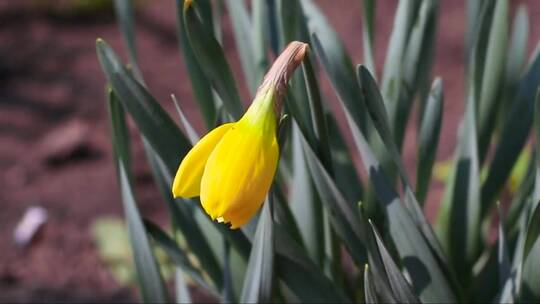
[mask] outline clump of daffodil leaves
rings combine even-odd
[[[382,37],[376,25],[389,23],[388,12],[379,11],[380,0],[351,1],[350,6],[339,1],[292,0],[176,0],[176,11],[158,10],[176,14],[183,75],[187,75],[193,93],[174,97],[179,124],[151,92],[153,82],[146,82],[137,58],[134,5],[142,10],[160,1],[115,0],[115,12],[130,57],[126,65],[101,38],[96,42],[99,60],[108,82],[107,92],[113,150],[139,289],[144,302],[192,302],[192,284],[220,302],[263,303],[275,302],[330,303],[417,303],[478,302],[501,303],[540,302],[540,93],[540,48],[529,54],[529,16],[526,6],[511,7],[508,0],[472,0],[443,2],[466,20],[463,54],[451,57],[456,66],[463,65],[464,93],[454,84],[445,91],[444,80],[453,69],[433,69],[435,62],[448,54],[436,44],[447,45],[437,25],[446,13],[440,0],[388,0],[396,12],[386,50],[378,49]],[[129,117],[141,135],[144,150],[162,200],[153,199],[148,203],[168,210],[171,224],[146,220],[137,203],[138,183],[131,166],[140,159],[131,156],[130,133],[125,117]],[[153,247],[160,246],[174,264],[175,284],[165,284]],[[334,13],[344,25],[357,9],[358,18],[351,23],[358,34],[335,32],[325,10],[348,9]],[[442,162],[448,170],[445,178],[432,183]],[[445,97],[465,96],[462,108],[457,100],[445,101]],[[165,60],[157,57],[143,64],[164,64]],[[518,179],[510,179],[513,168],[521,170]],[[246,110],[241,100],[253,100]],[[240,91],[237,78],[246,80]],[[351,47],[362,43],[362,53]],[[195,104],[198,113],[186,110]],[[455,109],[464,109],[459,118]],[[445,117],[457,118],[443,123]]]
[[[281,112],[284,95],[289,76],[301,62],[307,50],[307,44],[299,42],[291,42],[275,62],[259,88],[251,105],[239,121],[220,125],[203,137],[187,154],[178,168],[172,188],[174,197],[194,197],[199,196],[203,207],[212,219],[231,224],[231,228],[237,228],[248,222],[260,207],[271,185],[278,164],[279,152],[277,137],[277,127]]]

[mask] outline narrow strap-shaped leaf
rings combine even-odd
[[[540,86],[537,90],[535,103],[534,108],[534,118],[533,125],[535,138],[536,142],[535,142],[536,164],[535,181],[533,191],[531,196],[533,204],[533,210],[540,201],[540,142]]]
[[[305,208],[303,210],[295,208],[298,220],[312,226],[303,225],[303,237],[307,237],[306,244],[310,250],[312,256],[319,265],[323,265],[325,253],[325,242],[333,243],[331,239],[325,240],[323,214],[321,207],[320,195],[318,195],[313,183],[309,177],[305,161],[305,156],[302,152],[299,130],[295,129],[295,139],[293,148],[296,170],[306,176],[296,178],[298,184],[307,183],[310,201],[304,201],[304,204],[296,206]],[[304,114],[311,118],[305,123],[311,123],[311,130],[313,130],[314,137],[310,144],[315,148],[316,153],[330,174],[334,173],[329,143],[327,124],[318,84],[313,69],[311,62],[311,57],[307,57],[302,64],[303,77],[307,91],[308,107],[301,107],[309,110]],[[295,191],[298,198],[305,200],[308,194],[305,192]],[[315,213],[309,219],[305,216],[306,212]],[[298,6],[297,10],[302,10]],[[333,261],[339,261],[338,258]]]
[[[465,36],[466,50],[466,54],[469,55],[472,51],[473,46],[475,38],[475,35],[479,26],[480,20],[479,16],[481,12],[482,4],[488,1],[482,0],[467,0],[467,27]]]
[[[362,99],[358,85],[354,80],[354,71],[351,63],[349,57],[341,56],[347,61],[343,62],[336,62],[336,56],[331,53],[339,50],[331,49],[329,50],[324,48],[316,33],[312,38],[315,51],[323,67],[328,75],[332,85],[343,103],[350,109],[351,113],[355,113],[354,120],[361,124],[365,129],[365,115],[366,111],[363,102],[358,102]],[[327,43],[327,48],[329,48],[330,43]]]
[[[419,134],[417,169],[416,188],[416,195],[420,203],[423,204],[428,191],[437,150],[442,122],[443,100],[444,100],[443,91],[443,84],[441,78],[436,78],[433,83],[432,88],[427,101],[424,114],[423,113]]]
[[[480,227],[481,223],[480,210],[480,173],[478,156],[475,107],[473,100],[468,100],[464,119],[462,123],[455,155],[455,165],[449,180],[438,219],[438,231],[441,241],[448,252],[451,263],[456,271],[460,280],[466,285],[471,276],[472,266],[478,257],[480,248]]]
[[[220,46],[223,42],[223,34],[222,25],[223,5],[222,1],[216,1],[212,2],[211,0],[203,0],[202,3],[206,5],[207,12],[211,15],[208,19],[212,20],[212,28],[214,35]],[[203,16],[203,24],[205,18]]]
[[[476,18],[474,31],[472,35],[470,47],[467,58],[468,62],[467,69],[467,75],[469,79],[469,87],[477,88],[472,96],[477,102],[479,99],[480,89],[482,84],[482,80],[487,50],[487,46],[489,42],[489,33],[491,28],[491,24],[496,3],[496,1],[482,1],[482,5],[479,8],[478,14]]]
[[[399,96],[402,83],[402,77],[403,61],[407,42],[414,19],[413,18],[418,1],[416,0],[400,0],[396,12],[392,31],[388,45],[384,68],[382,76],[382,83],[381,87],[385,102],[391,117],[394,117],[394,113],[397,106]],[[395,122],[391,121],[393,128]]]
[[[422,301],[455,301],[456,297],[443,270],[441,269],[436,257],[409,213],[404,207],[403,203],[382,172],[379,164],[360,129],[354,122],[345,107],[346,117],[358,150],[361,155],[364,167],[368,174],[380,204],[385,208],[388,219],[389,233],[395,244],[403,265],[409,274],[415,291]],[[427,276],[430,280],[426,281]]]
[[[504,92],[500,101],[499,110],[497,121],[497,128],[501,127],[508,114],[520,80],[527,57],[527,48],[529,39],[529,18],[527,8],[523,5],[519,5],[517,9],[514,17],[508,50],[506,65],[504,72]]]
[[[362,265],[367,261],[365,253],[365,248],[362,244],[363,240],[365,241],[365,233],[358,211],[353,208],[352,204],[347,203],[325,168],[303,136],[302,137],[302,145],[308,166],[312,177],[322,201],[328,209],[332,225],[338,235],[346,245],[353,259],[357,265]]]
[[[107,44],[102,40],[98,39],[96,44],[99,59],[103,70],[122,104],[133,118],[142,133],[163,160],[169,170],[173,168],[170,172],[172,174],[185,154],[187,153],[191,146],[184,134],[180,131],[174,122],[154,98],[150,94],[121,64],[117,56]]]
[[[525,231],[526,227],[527,212],[523,212],[521,217],[519,221],[521,222],[520,224],[523,228],[523,233],[519,233],[518,238],[516,242],[512,264],[511,274],[505,283],[496,299],[500,303],[513,303],[517,302],[519,289],[521,284],[523,267],[523,252],[525,243],[526,235]]]
[[[524,212],[528,202],[532,199],[532,195],[535,187],[536,169],[536,157],[532,157],[528,165],[528,169],[526,174],[517,190],[514,194],[512,199],[510,203],[510,207],[508,211],[505,228],[507,229],[508,235],[516,233],[520,227],[520,218]]]
[[[365,119],[366,113],[364,105],[361,99],[359,88],[355,78],[354,68],[351,59],[339,37],[316,5],[309,0],[302,0],[302,6],[307,18],[308,26],[311,35],[311,39],[315,52],[328,76],[333,87],[342,101],[350,110],[356,122],[364,129],[366,123]]]
[[[298,0],[274,0],[276,11],[276,18],[277,24],[280,34],[280,42],[284,45],[292,41],[309,41],[309,36],[302,8]],[[291,77],[291,87],[288,93],[288,107],[291,112],[303,130],[308,130],[311,143],[317,142],[314,128],[315,124],[313,118],[310,114],[310,107],[305,107],[305,100],[309,99],[306,82],[305,74],[301,73],[294,73]],[[316,221],[322,223],[322,216]],[[310,60],[308,56],[303,62]],[[312,195],[313,200],[317,197]]]
[[[168,295],[148,238],[136,203],[131,184],[131,175],[127,166],[129,163],[129,149],[126,145],[128,136],[122,105],[114,96],[114,94],[110,94],[109,105],[109,112],[112,129],[112,139],[114,156],[117,167],[118,177],[118,181],[121,189],[122,199],[134,259],[138,282],[143,300],[148,303],[163,303],[168,301]]]
[[[170,257],[174,264],[181,268],[184,272],[188,273],[193,280],[200,286],[212,294],[216,296],[216,290],[208,285],[203,277],[202,272],[193,265],[188,256],[177,244],[174,240],[167,235],[159,226],[148,220],[144,220],[144,225],[146,230],[159,247],[163,249],[166,254]]]
[[[221,288],[223,284],[222,279],[222,271],[218,261],[216,252],[212,248],[209,243],[209,239],[204,235],[200,223],[194,215],[196,206],[191,202],[182,199],[174,200],[171,193],[170,186],[172,183],[172,176],[168,172],[163,163],[151,146],[147,147],[148,159],[154,178],[157,187],[163,199],[166,203],[172,219],[172,225],[181,232],[185,239],[189,249],[203,262],[202,267],[212,280],[217,289]]]
[[[519,299],[526,302],[536,302],[540,301],[540,276],[537,268],[540,263],[540,161],[538,160],[540,143],[538,140],[540,137],[540,87],[536,96],[534,118],[534,130],[536,142],[536,167],[535,182],[529,205],[530,205],[531,214],[528,218],[526,232],[522,234],[525,240],[523,246],[523,256],[522,260],[523,266]]]
[[[540,204],[536,204],[528,225],[525,242],[523,256],[523,269],[519,300],[523,302],[536,302],[540,301],[540,273],[538,270],[538,265],[540,265]]]
[[[238,52],[245,79],[248,85],[248,87],[252,95],[254,94],[261,81],[256,77],[257,73],[255,66],[254,51],[254,44],[252,32],[253,32],[253,25],[245,5],[243,1],[231,0],[226,0],[225,2],[231,21],[236,44],[236,48]]]
[[[399,95],[396,106],[388,105],[390,122],[393,126],[392,131],[397,145],[400,151],[402,149],[405,133],[417,92],[427,95],[425,91],[429,91],[431,72],[433,65],[435,49],[435,45],[438,25],[437,21],[439,5],[439,0],[423,0],[420,5],[416,18],[410,32],[402,62],[402,83],[399,87]],[[420,109],[424,108],[425,104],[420,100]]]
[[[263,78],[267,70],[268,64],[267,54],[270,28],[270,6],[273,5],[266,0],[252,0],[252,33],[251,31],[253,46],[254,73],[253,77],[256,84],[262,83]]]
[[[238,230],[232,230],[226,226],[218,223],[214,222],[215,226],[222,234],[224,238],[226,238],[229,243],[236,249],[243,259],[247,261],[249,257],[250,249],[251,251],[251,245],[250,241],[247,237],[242,231]]]
[[[474,267],[473,277],[469,286],[468,286],[467,300],[473,302],[494,302],[494,298],[496,297],[500,284],[499,279],[499,271],[500,269],[498,261],[498,250],[497,246],[493,246],[485,249],[483,253],[478,259]]]
[[[175,267],[175,295],[176,303],[192,304],[192,300],[191,293],[189,289],[182,270],[180,267]]]
[[[359,176],[353,161],[353,157],[349,148],[346,143],[342,133],[337,123],[336,119],[331,112],[327,112],[326,116],[326,120],[328,127],[328,134],[330,134],[329,139],[331,151],[334,179],[337,185],[348,202],[357,202],[361,201],[364,193],[364,188],[362,180]]]
[[[372,281],[373,281],[372,276],[370,272],[368,264],[365,264],[364,271],[364,291],[365,303],[372,304],[380,303],[379,302],[375,288]]]
[[[395,163],[398,168],[398,172],[405,185],[410,185],[409,179],[400,156],[400,154],[392,135],[389,118],[385,106],[383,99],[375,81],[367,69],[360,64],[357,68],[357,78],[360,84],[366,106],[374,126],[377,131]]]
[[[526,61],[527,51],[527,47],[529,39],[529,17],[527,9],[525,5],[519,5],[516,11],[512,28],[508,50],[505,72],[506,82],[512,82],[513,85],[518,82],[521,75],[522,69]]]
[[[316,264],[322,267],[325,259],[325,245],[326,241],[324,231],[324,214],[321,201],[313,183],[310,177],[302,147],[300,131],[296,123],[292,130],[293,181],[290,193],[291,209],[297,220],[305,244],[310,256]],[[305,59],[302,64],[303,76],[307,90],[307,95],[309,103],[308,107],[302,106],[303,112],[303,116],[309,116],[312,118],[304,123],[307,124],[311,123],[310,129],[314,134],[311,144],[316,147],[317,153],[321,158],[325,159],[324,163],[327,168],[331,167],[331,162],[330,149],[328,143],[328,134],[324,114],[316,81],[309,58]],[[298,117],[296,112],[294,112],[296,119],[303,119],[303,117]]]
[[[362,11],[362,34],[363,56],[366,66],[371,73],[376,79],[376,70],[374,54],[375,54],[374,40],[376,29],[375,27],[376,9],[377,0],[363,0],[362,3],[363,4]]]
[[[145,139],[143,142],[147,151],[148,158],[157,187],[166,203],[172,218],[172,225],[178,229],[183,235],[191,251],[203,262],[202,266],[212,280],[217,289],[222,288],[223,284],[222,280],[223,276],[217,257],[218,251],[212,246],[212,242],[221,242],[223,237],[230,241],[235,243],[237,249],[246,259],[249,251],[248,242],[242,235],[225,228],[220,231],[218,230],[224,226],[211,221],[204,211],[195,209],[198,201],[180,199],[174,200],[171,195],[170,186],[172,183],[172,175],[168,172],[172,169],[166,167],[166,166],[151,146],[148,146]]]
[[[537,89],[540,84],[540,59],[539,52],[537,51],[518,87],[517,94],[507,117],[500,135],[493,159],[490,163],[487,177],[482,186],[482,203],[481,214],[484,218],[491,208],[495,199],[500,192],[509,175],[512,168],[527,139],[533,121],[534,105],[534,98]]]
[[[192,247],[209,263],[204,263],[205,269],[212,275],[220,272],[219,266],[207,244],[196,223],[188,219],[192,219],[188,216],[186,222],[186,214],[193,210],[186,205],[178,207],[171,196],[170,189],[171,180],[161,160],[146,138],[143,136],[143,143],[157,184],[161,194],[167,202],[171,216],[171,221],[174,228],[174,233],[176,233],[176,229],[181,228],[184,235],[188,235],[186,239],[191,242]],[[144,85],[143,77],[138,65],[137,54],[134,30],[134,16],[132,1],[115,0],[115,9],[119,22],[121,32],[128,47],[128,52],[133,73],[139,82]],[[191,298],[184,279],[181,268],[176,267],[176,297],[184,302],[191,302]],[[173,97],[176,106],[191,137],[195,137],[193,128],[189,124],[181,112],[177,100]],[[215,282],[219,285],[219,281]],[[199,244],[207,246],[200,246]]]
[[[301,302],[328,302],[332,303],[339,302],[351,302],[344,295],[342,291],[330,281],[310,259],[298,241],[298,236],[290,230],[291,224],[285,225],[278,221],[274,223],[274,231],[275,249],[276,253],[274,261],[275,265],[276,276],[286,284]],[[279,217],[288,213],[290,218],[290,211],[287,211],[285,206],[279,206],[287,203],[279,201],[276,207],[276,216]],[[279,186],[275,190],[279,193]]]
[[[510,260],[506,238],[505,234],[504,221],[503,214],[500,205],[498,205],[499,218],[498,233],[498,244],[497,249],[498,252],[497,257],[499,269],[499,286],[501,289],[504,288],[505,283],[510,277],[511,273],[511,269]]]
[[[291,237],[288,232],[278,225],[274,225],[276,258],[275,256],[275,265],[278,276],[293,292],[301,302],[308,303],[316,302],[321,303],[349,303],[352,301],[346,297],[341,289],[337,286],[321,272],[320,268],[316,267],[309,258]]]
[[[279,20],[278,14],[277,0],[263,0],[266,2],[268,15],[268,36],[269,40],[270,48],[273,54],[277,55],[282,47],[283,45],[282,38],[280,32]]]
[[[107,103],[110,125],[111,123],[111,134],[113,151],[122,156],[122,161],[126,168],[131,168],[132,164],[130,146],[129,130],[125,118],[125,110],[120,101],[115,91],[109,85],[107,88]],[[119,160],[115,159],[115,163]]]
[[[234,269],[232,266],[232,260],[231,256],[232,248],[229,242],[225,238],[223,241],[223,280],[224,284],[221,293],[221,301],[225,303],[233,303],[237,301],[234,288],[234,276],[233,272],[238,270],[245,272],[245,268],[239,267],[236,263]]]
[[[275,183],[275,197],[274,212],[275,222],[280,225],[286,230],[287,230],[293,239],[303,248],[305,248],[300,232],[297,222],[290,208],[289,203],[285,198],[283,191],[280,187],[278,183]]]
[[[194,302],[191,298],[191,293],[189,290],[189,288],[181,268],[176,266],[174,276],[174,286],[176,303],[181,303],[190,304]]]
[[[355,81],[355,73],[351,62],[340,41],[332,30],[327,28],[328,24],[322,16],[319,16],[320,12],[312,8],[313,14],[310,28],[316,32],[312,35],[312,40],[315,52],[318,58],[326,72],[335,91],[336,91],[340,101],[350,112],[356,124],[358,124],[363,131],[367,130],[369,119],[361,91],[357,81]],[[365,200],[372,214],[382,214],[377,204],[372,203],[368,196]],[[344,193],[349,193],[351,197],[362,195],[364,191],[359,187],[357,192],[349,191],[345,190]],[[348,174],[344,170],[336,173],[336,179],[344,178],[343,173]],[[319,34],[326,38],[322,40],[317,39]],[[339,138],[332,137],[331,140],[339,142]],[[359,182],[354,185],[361,185]],[[349,175],[354,176],[354,172]]]
[[[174,94],[173,95],[172,93],[171,98],[174,104],[178,114],[179,115],[181,124],[182,124],[191,144],[194,145],[199,141],[200,137],[192,125],[186,117],[179,104]]]
[[[411,287],[402,274],[398,267],[393,260],[376,229],[374,225],[370,222],[370,226],[376,242],[378,248],[378,252],[385,268],[387,277],[391,287],[394,295],[397,301],[401,303],[419,303],[420,301],[413,291]]]
[[[241,303],[264,303],[271,302],[272,298],[272,292],[274,273],[274,244],[272,206],[274,202],[272,192],[270,192],[266,201],[262,209],[254,239],[240,299]]]
[[[118,58],[114,53],[102,40],[98,40],[97,45],[98,55],[103,68],[110,81],[113,88],[119,94],[120,100],[124,104],[143,134],[149,141],[152,146],[163,162],[163,168],[167,170],[168,176],[172,176],[176,169],[181,158],[186,154],[190,147],[189,141],[177,127],[172,120],[146,90],[126,70],[119,62]],[[222,225],[214,224],[221,232],[235,247],[244,258],[248,258],[250,246],[249,241],[238,231],[234,232]]]
[[[286,95],[286,106],[288,111],[294,119],[298,127],[307,138],[309,143],[316,146],[317,141],[313,127],[310,114],[311,114],[302,102],[303,100],[298,100],[292,92],[288,91]]]
[[[291,76],[290,85],[288,96],[291,97],[287,99],[289,109],[291,113],[303,130],[307,130],[309,133],[308,137],[312,144],[319,142],[315,131],[317,124],[313,121],[312,110],[310,106],[306,106],[306,101],[310,100],[308,82],[305,73],[300,72],[296,72]],[[309,42],[309,34],[302,7],[299,0],[276,0],[275,4],[277,11],[277,19],[281,37],[280,41],[285,45],[292,41],[300,41]],[[311,58],[306,51],[306,56],[303,61],[303,67]],[[322,223],[322,216],[317,221]],[[316,199],[316,195],[312,195],[312,199]]]
[[[481,77],[482,77],[481,87],[473,89],[474,93],[479,89],[479,100],[476,101],[479,109],[478,120],[479,156],[481,163],[484,158],[487,151],[495,124],[494,118],[497,112],[500,99],[501,88],[503,88],[504,74],[504,69],[506,61],[508,37],[508,0],[500,0],[496,2],[491,23],[489,37],[485,52],[485,62]]]
[[[431,226],[425,217],[413,192],[412,187],[406,172],[405,167],[391,133],[387,115],[381,95],[374,80],[367,69],[362,66],[358,66],[358,76],[364,97],[372,122],[389,152],[392,161],[396,166],[401,179],[405,194],[404,202],[413,219],[428,242],[431,247],[437,255],[439,260],[445,264],[446,258]]]
[[[164,303],[168,301],[166,289],[150,244],[145,231],[142,220],[139,213],[127,175],[126,169],[123,167],[123,163],[119,160],[119,177],[122,190],[122,194],[126,216],[128,223],[128,230],[130,233],[130,240],[132,247],[141,294],[145,302],[150,303]]]
[[[522,213],[517,221],[517,239],[515,242],[513,257],[511,274],[499,294],[496,299],[500,303],[513,303],[518,302],[521,291],[523,269],[525,265],[524,264],[525,256],[524,258],[525,241],[526,243],[528,225],[532,210],[531,209],[532,204],[528,200],[528,205]]]
[[[284,230],[281,226],[281,222],[277,222],[274,226],[275,252],[276,250],[275,263],[277,277],[282,280],[301,301],[306,302],[351,302],[344,295],[343,291],[332,283],[311,261],[305,252],[304,248],[297,242],[297,236],[291,236],[289,230]],[[216,225],[223,234],[246,260],[248,259],[251,245],[243,232],[238,230],[232,231],[223,225]],[[283,211],[283,206],[278,206],[277,210],[282,210],[275,214],[279,216],[291,212]],[[290,223],[283,227],[291,227]]]
[[[119,27],[128,49],[129,61],[132,65],[132,69],[135,76],[142,84],[143,78],[138,63],[137,56],[136,41],[136,37],[134,31],[134,14],[133,1],[129,0],[114,0],[115,11],[116,17],[118,21]]]
[[[302,146],[300,129],[294,124],[292,130],[292,138],[290,142],[292,147],[293,176],[289,195],[290,207],[297,221],[300,232],[307,251],[309,255],[317,265],[322,266],[325,258],[325,246],[323,216],[323,207],[310,176]]]
[[[179,38],[180,49],[181,49],[184,62],[186,66],[194,96],[206,127],[208,129],[212,128],[217,118],[216,109],[216,102],[214,98],[210,81],[203,72],[201,67],[195,56],[195,54],[188,39],[188,36],[184,21],[183,8],[184,0],[176,0],[177,6],[177,31]]]
[[[239,119],[243,112],[243,108],[233,75],[222,48],[212,33],[210,33],[198,16],[196,11],[197,1],[189,0],[184,2],[184,21],[191,46],[203,72],[211,82],[214,88],[221,98],[225,107],[231,116],[235,119]]]
[[[189,121],[182,110],[177,99],[176,98],[174,94],[171,94],[171,98],[174,104],[180,119],[180,123],[181,123],[186,133],[191,144],[194,145],[200,140],[200,137],[193,126]]]
[[[283,43],[287,43],[294,40],[309,42],[309,33],[305,19],[305,17],[301,3],[301,0],[279,0],[276,1],[279,12],[279,18],[281,22],[280,27]]]
[[[309,104],[309,108],[311,113],[311,119],[315,136],[317,139],[317,153],[320,157],[328,171],[333,172],[331,165],[331,152],[329,144],[329,139],[328,130],[325,113],[321,99],[321,94],[319,90],[319,86],[309,56],[302,63],[302,69],[306,85]]]
[[[378,249],[372,233],[371,232],[369,236],[370,240],[368,242],[368,252],[369,264],[370,284],[374,288],[375,294],[379,300],[380,303],[395,303],[399,302],[395,299],[394,293],[392,290],[388,281],[388,277],[381,258],[380,254],[378,254]]]
[[[537,240],[540,235],[540,202],[540,161],[537,156],[540,155],[540,150],[537,150],[540,146],[540,88],[538,88],[536,96],[535,104],[534,109],[534,131],[536,142],[536,151],[537,155],[536,160],[536,176],[535,185],[532,197],[533,200],[531,206],[533,212],[528,224],[527,232],[527,236],[525,241],[524,250],[523,257],[524,255],[524,261],[526,260],[533,245]]]

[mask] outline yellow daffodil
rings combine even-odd
[[[200,196],[202,206],[212,219],[231,224],[231,228],[237,228],[248,222],[260,207],[271,185],[277,167],[279,156],[279,149],[276,135],[283,97],[290,75],[303,59],[307,49],[307,43],[291,42],[277,59],[265,77],[251,105],[244,115],[236,122],[223,124],[209,132],[192,148],[181,162],[174,180],[172,190],[174,197],[193,197]]]

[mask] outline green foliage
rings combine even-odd
[[[453,160],[446,165],[450,172],[444,181],[446,190],[433,228],[421,210],[431,184],[443,116],[443,79],[431,77],[440,6],[437,0],[399,0],[384,67],[378,79],[375,73],[376,1],[364,0],[362,39],[365,57],[363,65],[355,67],[342,41],[313,0],[238,1],[177,0],[178,39],[197,104],[207,129],[213,128],[217,123],[239,118],[244,111],[236,81],[221,43],[221,4],[227,9],[241,63],[241,71],[251,94],[255,92],[270,61],[269,54],[277,54],[290,40],[303,40],[312,47],[299,70],[292,75],[285,105],[286,118],[280,123],[281,161],[274,185],[257,217],[239,231],[209,220],[197,199],[173,199],[170,189],[173,175],[184,156],[199,137],[183,113],[184,101],[173,98],[180,116],[182,130],[146,87],[137,62],[133,9],[129,1],[117,0],[114,7],[130,57],[126,65],[104,41],[97,40],[97,53],[110,87],[108,93],[113,145],[137,280],[145,303],[170,300],[151,246],[159,246],[175,266],[175,291],[177,301],[192,301],[186,283],[194,284],[223,302],[368,302],[540,301],[540,163],[539,150],[540,118],[538,90],[540,83],[540,56],[536,52],[527,65],[528,14],[522,5],[511,20],[507,1],[469,1],[466,59],[466,100]],[[134,196],[126,115],[132,118],[141,135],[156,185],[170,214],[172,233],[142,218]],[[412,183],[401,156],[405,130],[416,108],[418,112],[416,184]],[[338,128],[338,118],[321,92],[320,75],[325,73],[346,118],[347,131]],[[528,142],[532,128],[536,136],[535,157],[529,161],[530,168],[525,171],[521,160],[519,185],[506,186],[520,155],[531,155]],[[508,213],[502,207],[507,193],[512,196]],[[354,165],[358,158],[365,174],[360,175]],[[352,133],[353,145],[345,145],[348,132]],[[496,232],[499,238],[495,244],[488,237]]]

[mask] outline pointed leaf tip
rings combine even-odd
[[[193,0],[185,0],[184,3],[184,11],[186,11],[191,8],[193,4]]]

